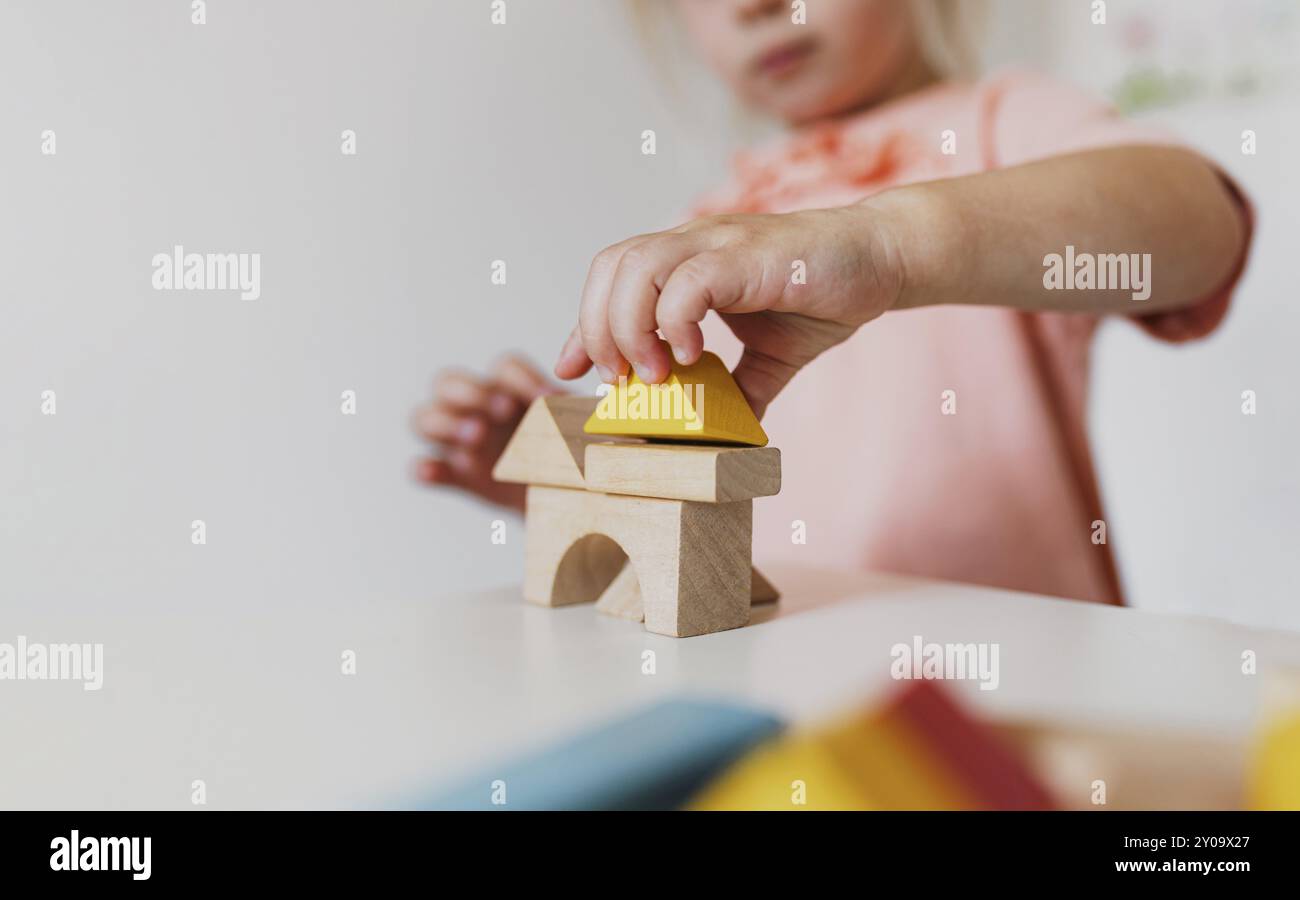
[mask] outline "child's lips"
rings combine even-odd
[[[815,40],[808,38],[790,41],[773,47],[758,55],[752,67],[760,74],[775,78],[787,77],[798,69],[811,55],[815,47]]]

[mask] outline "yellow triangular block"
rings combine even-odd
[[[662,384],[648,385],[634,374],[620,379],[601,400],[583,428],[585,433],[759,446],[766,446],[768,438],[722,360],[714,354],[705,352],[697,363],[686,367],[674,362],[671,374]]]

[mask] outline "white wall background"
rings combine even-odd
[[[191,25],[188,2],[7,2],[0,9],[0,285],[0,626],[33,609],[295,607],[427,601],[441,592],[517,581],[522,565],[518,530],[504,548],[487,541],[493,511],[412,485],[406,468],[419,450],[406,421],[441,366],[481,366],[505,348],[520,348],[549,363],[570,326],[588,260],[605,243],[666,223],[721,173],[736,132],[715,88],[686,71],[675,96],[638,47],[623,4],[604,0],[513,0],[507,27],[489,25],[487,1],[381,2],[209,0],[207,25]],[[1162,113],[1226,161],[1260,203],[1255,259],[1229,324],[1206,345],[1165,349],[1119,325],[1099,345],[1095,418],[1097,450],[1121,561],[1135,604],[1300,628],[1300,606],[1292,586],[1300,422],[1295,412],[1297,305],[1290,265],[1300,194],[1288,168],[1299,145],[1293,96],[1282,93]],[[999,4],[992,57],[1061,64],[1088,84],[1086,2]],[[262,297],[152,291],[150,257],[178,244],[201,251],[262,253]],[[1259,156],[1243,160],[1237,135],[1247,126],[1261,131]],[[492,287],[488,267],[498,257],[509,264],[509,285]],[[1239,392],[1258,391],[1259,415],[1240,416]],[[642,129],[658,130],[659,155],[640,155]],[[359,415],[340,415],[340,392],[357,391]],[[357,131],[358,155],[339,154],[341,130]],[[191,520],[207,522],[207,546],[190,544]],[[42,130],[57,132],[57,156],[40,155]],[[40,415],[43,390],[57,391],[58,415]]]

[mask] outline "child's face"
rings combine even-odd
[[[808,0],[805,24],[794,24],[791,0],[674,0],[691,38],[708,63],[748,105],[794,124],[839,114],[887,98],[917,65],[918,57],[909,3],[899,0]]]

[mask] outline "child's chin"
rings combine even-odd
[[[847,113],[863,105],[862,91],[824,77],[814,66],[783,83],[767,85],[758,105],[761,110],[792,125],[801,125]]]
[[[836,100],[823,91],[801,90],[790,92],[789,96],[782,97],[771,104],[769,110],[772,115],[793,126],[806,125],[820,120],[837,116],[850,111],[854,108],[854,104]]]

